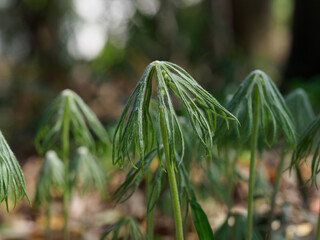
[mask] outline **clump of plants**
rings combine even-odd
[[[185,148],[184,135],[182,130],[175,110],[173,101],[177,100],[181,103],[187,114],[189,121],[194,133],[210,157],[213,146],[213,137],[216,126],[217,117],[222,117],[227,124],[229,120],[236,120],[236,117],[228,111],[214,98],[195,81],[184,69],[170,62],[159,61],[155,61],[148,66],[130,97],[125,107],[119,122],[116,128],[113,140],[113,163],[123,167],[127,162],[142,172],[147,171],[145,163],[147,155],[155,149],[158,153],[161,169],[166,172],[169,181],[176,231],[176,239],[183,240],[183,224],[182,220],[178,187],[176,174],[183,160]],[[153,93],[155,92],[157,103],[157,113],[155,117],[150,114],[150,105]],[[152,83],[155,78],[155,84]]]
[[[43,154],[52,150],[56,152],[58,158],[55,158],[54,164],[61,165],[57,159],[60,158],[63,164],[63,173],[58,173],[63,176],[62,192],[63,198],[63,212],[65,220],[64,229],[64,238],[68,240],[69,236],[68,230],[69,205],[73,189],[77,186],[84,190],[88,190],[93,185],[97,186],[102,192],[103,186],[104,176],[97,164],[93,155],[101,153],[109,143],[108,136],[104,128],[95,115],[79,96],[74,92],[70,90],[64,90],[54,101],[47,111],[41,123],[35,140],[35,144],[39,153]],[[50,189],[56,185],[52,178],[53,175],[57,175],[57,172],[52,174],[48,174],[40,175],[40,180],[49,183],[45,191],[38,191],[39,204],[50,195]],[[46,165],[44,163],[42,171],[46,171]],[[47,164],[53,164],[52,158]],[[41,189],[40,181],[38,187]]]
[[[250,159],[249,178],[248,182],[249,186],[246,231],[246,240],[252,240],[253,224],[253,205],[254,189],[255,171],[256,153],[259,137],[263,139],[267,146],[272,145],[276,140],[279,130],[285,137],[286,141],[293,145],[295,144],[296,139],[296,135],[291,115],[280,92],[267,74],[259,70],[255,70],[244,80],[227,105],[227,109],[235,115],[239,120],[241,127],[239,127],[233,123],[231,123],[230,131],[227,131],[224,126],[220,128],[216,135],[233,134],[237,134],[241,143],[245,143],[251,140],[250,151],[251,152]]]
[[[14,206],[16,206],[17,200],[20,200],[26,197],[30,203],[30,201],[26,192],[25,183],[24,177],[18,162],[14,154],[5,139],[1,131],[0,132],[0,203],[5,202],[6,206],[7,212],[9,212],[9,199],[12,200]]]

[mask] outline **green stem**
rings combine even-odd
[[[51,238],[51,231],[50,224],[51,208],[51,199],[48,199],[48,201],[46,209],[46,240],[50,240]]]
[[[318,214],[318,218],[317,229],[316,240],[320,240],[320,210]]]
[[[170,159],[169,145],[168,140],[166,126],[163,110],[162,108],[160,111],[160,122],[161,132],[166,160],[167,166],[167,170],[170,187],[172,200],[174,215],[175,224],[176,230],[176,240],[183,240],[183,230],[181,212],[179,198],[178,191],[175,174],[175,171],[172,159]]]
[[[149,213],[147,208],[147,239],[149,240],[153,240],[154,238],[154,213],[155,209],[153,208]],[[151,195],[152,189],[151,191],[152,181],[152,171],[149,169],[147,173],[146,186],[147,205],[148,207],[148,203],[151,199]]]
[[[260,102],[259,95],[257,89],[255,89],[254,101],[253,105],[253,132],[251,142],[251,149],[250,168],[249,183],[248,204],[248,208],[247,210],[248,214],[247,218],[246,235],[246,240],[252,240],[252,236],[253,216],[253,193],[254,189],[255,169],[255,161],[257,145],[258,136],[259,122],[259,100]]]
[[[284,161],[286,153],[285,149],[283,149],[281,155],[279,164],[277,169],[276,178],[274,183],[273,192],[271,198],[271,206],[269,218],[268,225],[268,231],[267,235],[269,240],[273,239],[272,238],[272,230],[271,226],[274,216],[274,212],[276,204],[276,197],[278,190],[283,167],[284,165]]]
[[[69,228],[68,224],[69,212],[69,181],[69,159],[68,161],[69,153],[69,127],[70,129],[69,122],[69,106],[68,99],[66,99],[65,108],[64,119],[63,119],[62,140],[61,138],[62,144],[62,158],[64,165],[64,174],[65,180],[63,196],[63,211],[65,223],[64,226],[64,239],[67,240],[69,239]]]

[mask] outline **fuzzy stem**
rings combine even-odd
[[[246,235],[246,240],[252,240],[252,236],[253,216],[253,193],[254,189],[255,169],[255,161],[257,145],[258,136],[259,122],[259,101],[260,101],[258,92],[256,87],[255,92],[253,106],[253,132],[251,142],[251,149],[250,168],[249,183],[248,204],[248,208],[247,210],[248,214],[247,218]]]
[[[271,198],[271,207],[268,224],[268,230],[267,237],[268,235],[268,240],[271,240],[272,238],[272,230],[271,226],[274,216],[274,212],[276,204],[276,197],[278,190],[283,167],[284,165],[284,161],[286,153],[285,149],[283,149],[281,153],[280,161],[277,170],[276,177],[273,188],[273,192]]]
[[[160,109],[160,122],[161,132],[166,160],[167,166],[167,170],[170,187],[172,200],[174,215],[175,224],[176,230],[176,240],[183,240],[183,230],[181,212],[177,184],[176,182],[175,171],[172,159],[170,159],[169,146],[167,134],[166,125],[164,116],[163,109]]]
[[[64,120],[63,118],[62,141],[62,158],[64,165],[64,174],[65,180],[63,196],[63,211],[65,223],[64,224],[64,240],[68,240],[69,238],[69,228],[68,224],[69,212],[69,159],[68,161],[69,153],[69,127],[70,129],[69,122],[69,103],[67,98],[66,100],[65,107]]]
[[[149,213],[147,208],[147,239],[153,240],[154,238],[154,213],[155,209],[153,208]],[[147,205],[148,207],[148,203],[151,199],[151,195],[152,189],[151,191],[152,181],[152,171],[149,169],[147,173],[146,186]]]

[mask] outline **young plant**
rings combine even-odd
[[[140,166],[142,171],[144,171],[144,162],[146,154],[152,150],[155,146],[159,154],[159,159],[161,159],[160,149],[162,145],[166,161],[166,165],[161,163],[168,176],[171,193],[176,231],[176,239],[179,240],[183,239],[183,230],[179,197],[175,172],[179,164],[183,159],[184,151],[184,137],[175,111],[173,106],[172,95],[179,99],[182,103],[187,112],[192,128],[209,155],[211,155],[213,133],[215,129],[215,123],[218,115],[227,121],[228,119],[235,120],[236,118],[229,112],[225,109],[184,70],[180,67],[170,62],[156,61],[150,64],[146,69],[135,89],[128,100],[114,134],[113,141],[113,163],[123,167],[126,159],[132,166],[137,167],[137,156],[140,160]],[[149,109],[153,91],[153,86],[152,81],[155,76],[156,82],[156,95],[158,111],[157,115],[155,119],[150,115]],[[181,160],[177,161],[176,155],[180,149],[181,155]]]
[[[64,166],[62,162],[54,151],[51,150],[46,153],[40,174],[38,178],[36,190],[35,201],[35,206],[45,205],[46,209],[46,239],[50,239],[50,233],[51,235],[50,227],[51,207],[52,199],[51,192],[53,188],[62,189],[64,182]]]
[[[311,167],[311,173],[312,173],[311,177],[308,181],[317,186],[317,182],[316,178],[320,171],[320,115],[318,115],[316,119],[311,123],[300,138],[293,154],[292,158],[291,167],[295,166],[299,166],[303,162],[302,160],[306,161],[306,160],[309,155],[313,155]],[[320,212],[319,212],[317,229],[316,240],[320,240]]]
[[[305,129],[312,121],[315,117],[314,113],[312,109],[311,104],[305,91],[301,89],[296,89],[286,96],[285,101],[293,117],[294,115],[293,122],[299,138],[302,135]],[[287,144],[283,146],[281,151],[280,160],[277,168],[276,177],[274,182],[273,191],[271,198],[271,206],[269,218],[269,228],[267,236],[268,236],[268,239],[272,239],[272,233],[271,224],[273,220],[274,211],[276,203],[276,196],[278,191],[280,179],[281,175],[283,171],[284,161],[286,154],[291,147]],[[304,187],[304,184],[298,167],[295,168],[299,182],[300,190],[303,191]],[[303,197],[305,199],[307,193],[302,192]]]
[[[30,201],[26,192],[25,185],[24,177],[18,162],[12,151],[6,141],[1,131],[0,132],[0,203],[5,201],[7,212],[9,212],[9,206],[8,202],[9,198],[13,200],[14,206],[16,206],[16,202],[26,196],[30,204]]]
[[[35,139],[35,144],[40,154],[52,150],[56,151],[58,155],[62,160],[64,165],[63,203],[63,211],[65,220],[64,229],[64,239],[69,239],[68,226],[69,205],[71,192],[70,163],[70,158],[77,148],[81,146],[84,146],[94,153],[97,153],[103,149],[109,142],[108,136],[104,128],[95,115],[78,95],[74,92],[70,90],[64,90],[54,101],[48,110],[40,125],[38,133]],[[92,167],[91,169],[87,171],[92,171]],[[93,175],[96,173],[90,173]]]
[[[257,144],[259,135],[263,138],[266,144],[270,145],[274,143],[277,137],[278,129],[284,134],[287,141],[293,145],[296,140],[295,132],[291,116],[283,98],[275,85],[268,75],[259,70],[256,70],[251,73],[248,76],[240,86],[229,103],[227,109],[235,114],[235,116],[239,119],[241,126],[240,130],[236,124],[231,123],[231,126],[241,139],[242,144],[251,138],[251,152],[249,178],[248,213],[247,219],[246,240],[252,240],[253,210],[253,205],[255,170],[255,164]],[[217,134],[226,132],[222,126]],[[229,132],[228,134],[233,134]]]

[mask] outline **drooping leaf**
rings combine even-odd
[[[61,160],[54,151],[51,150],[46,153],[42,167],[38,179],[36,188],[35,203],[36,206],[49,202],[51,198],[51,192],[52,188],[62,188],[64,183],[64,166],[62,161]]]
[[[250,139],[253,131],[253,109],[254,95],[256,90],[260,100],[259,103],[260,120],[259,125],[259,135],[264,138],[264,140],[268,145],[272,145],[275,141],[279,132],[283,134],[289,144],[294,145],[296,141],[296,134],[295,129],[291,115],[281,94],[276,86],[267,74],[259,70],[255,70],[249,74],[247,78],[241,84],[229,103],[227,105],[227,109],[234,114],[240,120],[240,127],[233,122],[230,125],[230,131],[228,131],[226,126],[221,122],[219,123],[216,138],[219,138],[221,143],[225,139],[232,140],[236,134],[241,138],[241,142],[245,142]]]
[[[300,89],[296,89],[287,95],[285,99],[287,105],[292,115],[293,116],[294,116],[293,120],[296,128],[297,133],[301,136],[308,125],[314,120],[315,116],[310,102],[307,94],[303,89],[299,88]]]
[[[30,204],[30,201],[26,192],[25,186],[25,182],[22,171],[16,158],[6,141],[1,131],[0,132],[0,204],[5,200],[7,210],[9,213],[8,199],[11,198],[15,207],[17,200],[21,200],[25,196],[28,200]]]
[[[88,148],[83,146],[78,148],[76,152],[69,165],[69,170],[71,186],[72,188],[79,187],[82,193],[85,193],[91,190],[95,187],[99,190],[100,193],[103,197],[105,194],[105,178],[104,173],[101,167],[98,163],[96,159],[90,152]]]
[[[298,143],[293,154],[291,163],[291,167],[298,165],[302,163],[306,160],[309,155],[313,155],[311,167],[312,173],[311,178],[308,180],[317,185],[316,177],[320,171],[320,114],[315,120],[311,122],[311,123],[307,128],[299,139]]]
[[[186,111],[194,133],[199,139],[201,143],[207,151],[208,155],[211,155],[212,143],[212,138],[214,133],[216,120],[218,116],[222,118],[226,121],[229,119],[236,120],[236,118],[205,90],[184,70],[180,67],[170,62],[159,61],[155,61],[148,66],[145,71],[128,101],[125,107],[115,132],[113,139],[113,163],[123,167],[126,159],[135,167],[138,158],[143,161],[147,153],[156,145],[158,150],[162,144],[159,136],[155,137],[156,132],[155,128],[161,128],[154,126],[155,122],[159,126],[160,112],[162,112],[164,117],[169,146],[170,159],[175,162],[175,151],[180,148],[182,161],[185,147],[184,138],[173,104],[171,96],[174,95],[180,100]],[[158,110],[158,115],[155,120],[151,117],[149,108],[153,90],[152,87],[152,81],[154,77],[156,80],[156,95]]]
[[[59,153],[61,150],[61,145],[62,131],[67,123],[70,133],[67,134],[70,135],[77,146],[86,146],[92,151],[96,152],[102,148],[98,149],[99,143],[104,148],[109,142],[109,138],[104,128],[95,115],[79,96],[71,90],[68,89],[61,92],[61,93],[54,101],[47,111],[40,124],[38,132],[35,139],[35,144],[38,151],[42,154],[52,149]]]
[[[117,203],[115,204],[124,202],[130,198],[137,190],[146,172],[145,172],[141,170],[142,168],[141,164],[144,164],[144,168],[148,168],[151,162],[154,158],[156,156],[157,152],[156,150],[153,150],[145,156],[145,160],[143,161],[139,161],[137,164],[137,168],[132,167],[129,171],[124,181],[116,190],[113,194],[113,197],[116,202]]]

